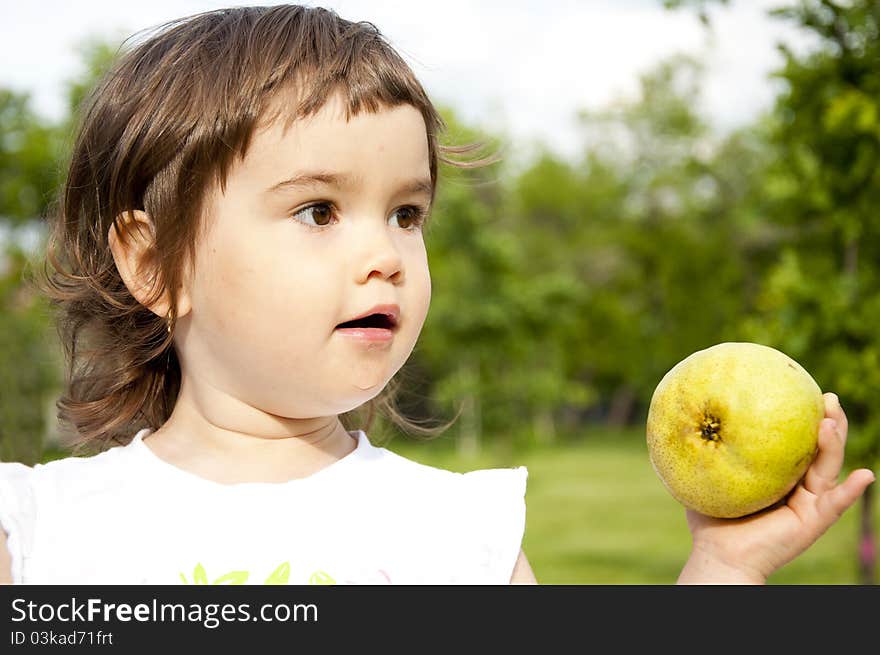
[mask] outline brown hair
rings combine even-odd
[[[129,441],[139,428],[158,428],[168,419],[178,396],[181,372],[173,344],[174,316],[168,324],[132,296],[116,268],[107,240],[111,224],[124,239],[129,228],[119,219],[127,211],[142,209],[150,216],[156,230],[148,264],[156,270],[152,300],[166,293],[174,308],[184,268],[193,262],[205,195],[218,184],[222,190],[235,156],[244,157],[256,127],[281,115],[270,111],[280,92],[294,90],[304,99],[286,118],[291,121],[317,113],[335,90],[343,91],[348,115],[409,103],[421,112],[427,129],[434,204],[439,161],[461,168],[474,168],[499,161],[495,156],[469,161],[448,158],[476,151],[484,144],[440,145],[438,135],[447,128],[411,70],[372,23],[344,21],[332,9],[286,5],[270,7],[237,7],[200,13],[160,25],[157,33],[119,58],[83,103],[67,177],[50,218],[52,223],[41,287],[52,303],[68,367],[66,389],[56,404],[64,438],[77,448],[102,448]],[[368,431],[377,411],[405,431],[433,437],[453,423],[430,429],[413,423],[398,410],[395,399],[399,383],[395,377],[377,397],[340,417],[350,430],[366,409],[366,423],[359,426]]]

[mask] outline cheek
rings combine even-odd
[[[289,352],[292,345],[317,340],[325,332],[330,333],[332,291],[329,287],[334,278],[321,268],[321,263],[308,253],[291,251],[275,241],[272,247],[252,234],[215,239],[210,248],[205,251],[205,265],[199,268],[197,291],[199,296],[194,297],[194,308],[205,332],[241,344],[247,342],[255,355],[258,351]]]
[[[413,316],[418,319],[418,329],[420,330],[427,316],[430,304],[432,291],[432,285],[426,253],[423,249],[414,257],[410,264],[408,277],[411,283],[411,299]]]

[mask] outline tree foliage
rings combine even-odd
[[[52,410],[63,376],[60,348],[52,326],[48,304],[45,299],[35,296],[28,282],[34,266],[40,266],[40,251],[45,239],[45,217],[52,210],[65,175],[64,166],[67,160],[78,109],[86,95],[115,55],[115,48],[105,41],[91,40],[78,47],[86,71],[67,86],[67,114],[56,123],[39,115],[32,109],[29,95],[0,88],[0,402],[0,459],[35,463],[43,453],[45,437],[54,433]]]
[[[774,210],[766,220],[786,229],[787,237],[762,286],[762,292],[749,325],[751,335],[780,344],[812,370],[823,388],[836,391],[845,403],[852,426],[847,451],[848,462],[854,466],[873,466],[880,457],[880,412],[876,411],[873,393],[880,383],[880,341],[874,328],[880,320],[880,287],[876,263],[880,258],[880,223],[876,209],[880,203],[880,43],[877,38],[880,6],[874,2],[839,3],[813,0],[773,12],[779,17],[795,21],[823,39],[818,50],[799,57],[783,46],[786,64],[778,74],[787,88],[777,99],[770,135],[778,155],[766,178]]]

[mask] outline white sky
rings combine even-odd
[[[539,139],[564,156],[576,154],[575,114],[578,108],[599,108],[620,94],[631,95],[637,87],[638,75],[663,57],[676,52],[700,53],[708,67],[701,110],[719,129],[725,130],[747,122],[771,103],[775,90],[766,75],[782,61],[774,44],[782,39],[799,49],[809,41],[781,20],[766,17],[766,8],[791,3],[784,0],[733,0],[729,8],[713,8],[713,39],[702,27],[692,10],[666,11],[657,0],[329,0],[304,3],[334,9],[343,19],[372,21],[408,62],[434,100],[453,105],[467,121],[506,133],[518,150]],[[3,0],[3,19],[0,29],[0,85],[31,92],[35,109],[46,116],[57,117],[62,110],[63,82],[80,72],[75,46],[90,34],[121,40],[135,32],[184,15],[235,4],[275,4],[270,2],[214,2],[202,0],[150,0],[146,2],[123,2],[119,0],[41,0],[37,3]]]

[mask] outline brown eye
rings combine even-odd
[[[333,214],[332,213],[327,205],[316,205],[311,208],[313,211],[313,215],[316,223],[320,225],[328,225]]]
[[[318,203],[306,207],[293,214],[294,219],[301,216],[307,217],[311,213],[313,223],[307,220],[301,221],[308,227],[325,227],[329,225],[332,219],[332,208],[326,203]]]
[[[423,224],[425,212],[421,208],[413,206],[407,206],[399,209],[394,213],[403,213],[403,217],[399,219],[402,228],[412,231],[419,227]]]
[[[408,228],[413,220],[413,217],[409,211],[405,210],[400,210],[399,217],[399,221],[402,228]]]

